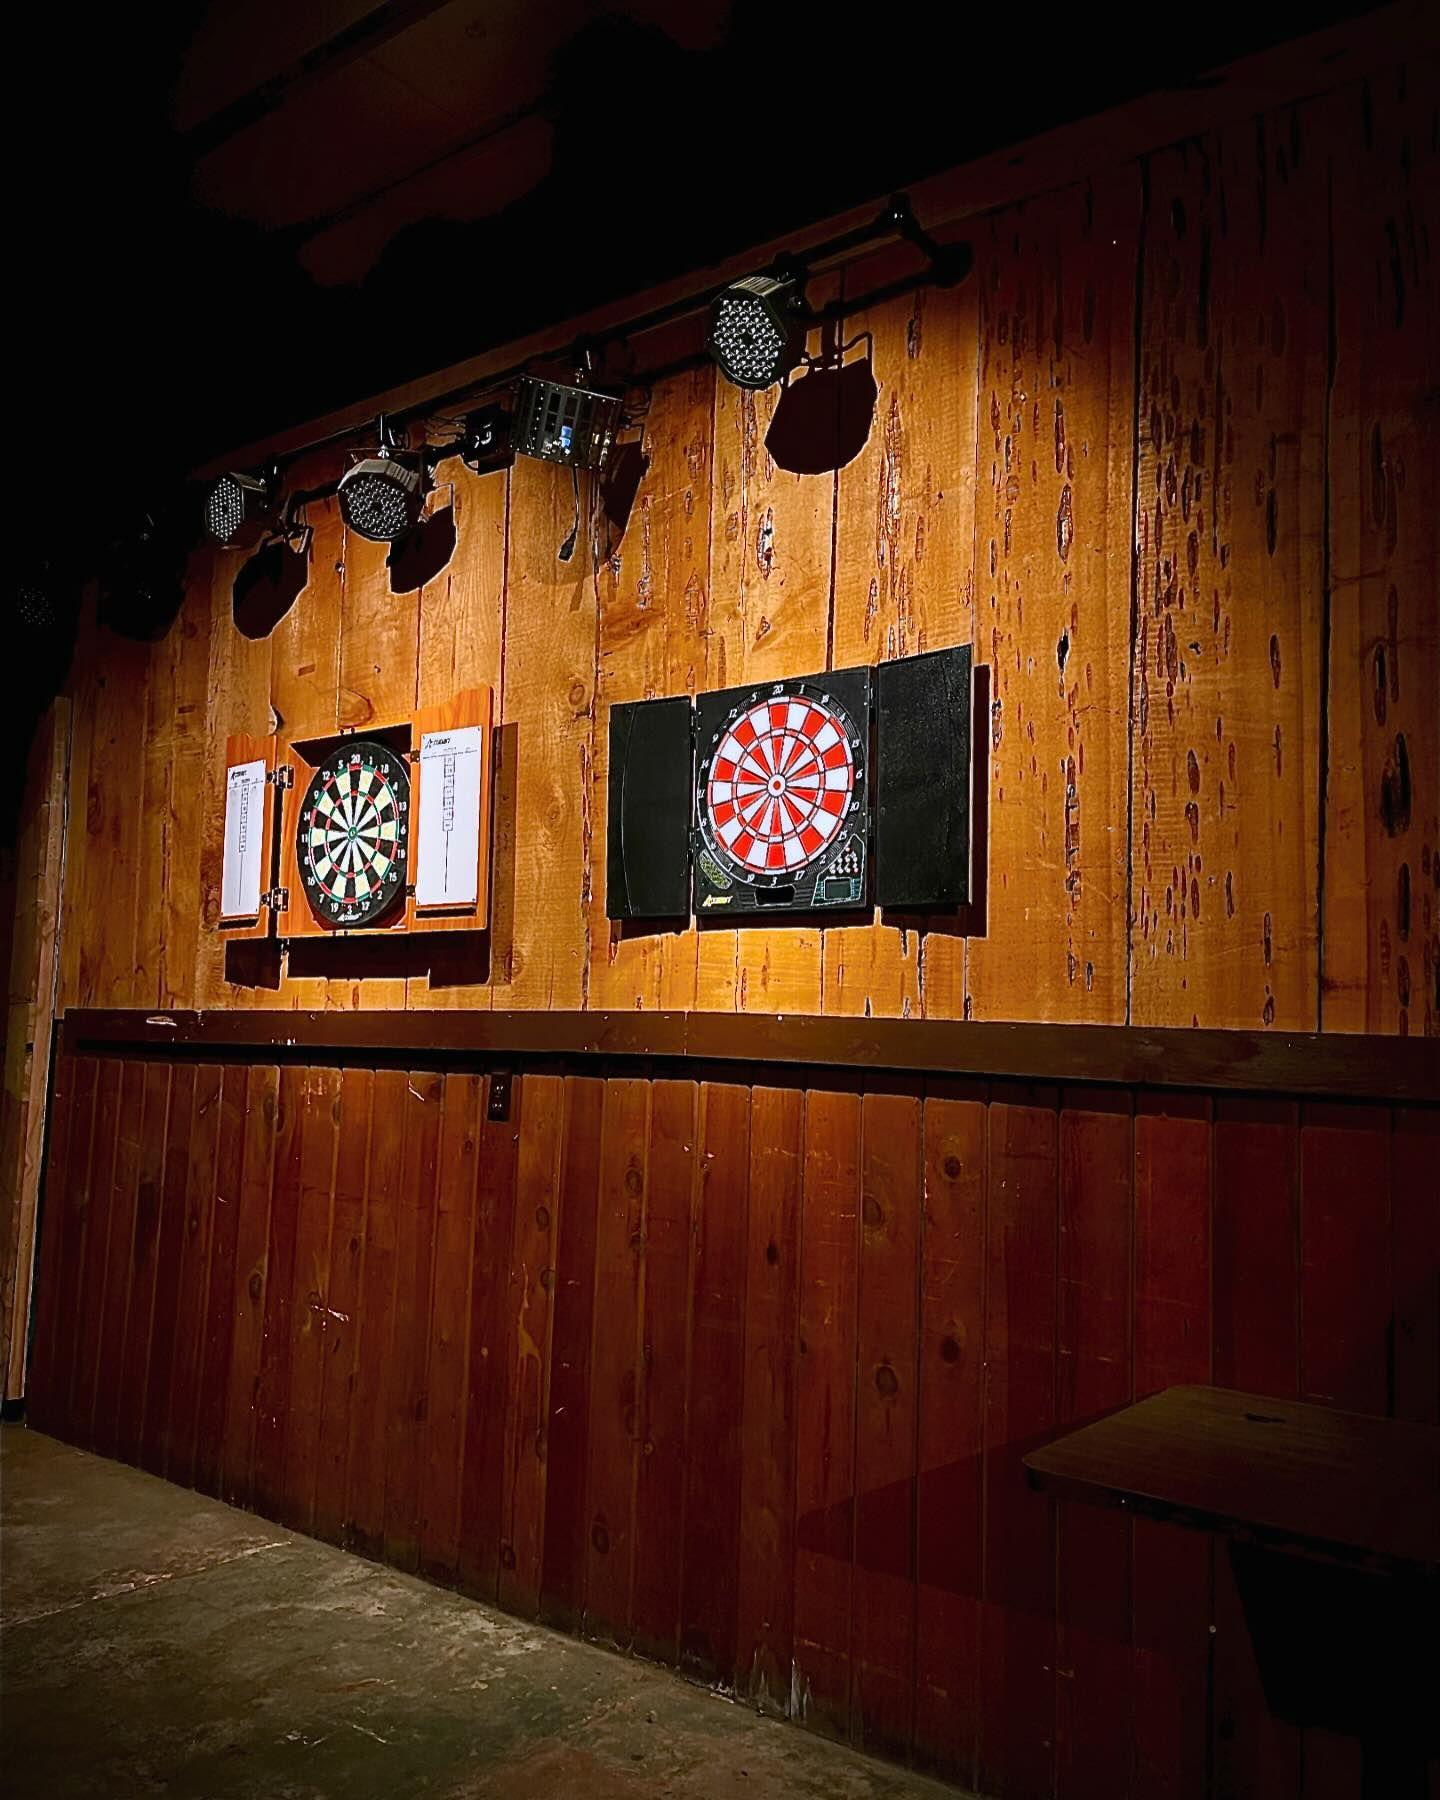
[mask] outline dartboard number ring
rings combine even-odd
[[[348,738],[312,776],[299,807],[296,852],[306,898],[317,919],[333,929],[364,926],[378,922],[404,893],[409,838],[410,778],[404,757],[381,743]]]
[[[700,767],[699,821],[706,847],[727,874],[757,889],[789,884],[839,851],[862,808],[865,773],[861,735],[844,704],[817,684],[789,682],[750,694],[726,714]]]

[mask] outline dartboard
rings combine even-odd
[[[302,799],[297,830],[297,856],[306,897],[315,915],[326,924],[337,927],[363,926],[377,922],[404,892],[409,832],[410,780],[404,757],[376,741],[345,739],[324,766],[316,769]]]
[[[700,702],[701,758],[697,788],[699,903],[701,907],[854,905],[862,898],[867,811],[864,805],[865,740],[868,729],[868,684],[863,671],[704,698]],[[723,712],[709,703],[725,702]]]

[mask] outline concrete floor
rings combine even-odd
[[[161,1795],[223,1800],[405,1800],[414,1795],[556,1800],[956,1800],[956,1791],[873,1762],[685,1683],[673,1674],[530,1625],[14,1425],[0,1431],[3,1537],[0,1541],[0,1696],[6,1794],[13,1800]]]

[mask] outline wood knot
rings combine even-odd
[[[866,1195],[863,1200],[862,1211],[864,1223],[868,1226],[876,1227],[882,1225],[884,1221],[884,1213],[878,1201],[872,1195]]]
[[[779,1253],[778,1248],[772,1240],[767,1246],[765,1254],[767,1264],[773,1267],[779,1263]]]
[[[957,1179],[961,1172],[961,1163],[959,1158],[953,1154],[944,1158],[943,1170],[946,1177],[951,1180]]]
[[[875,1385],[882,1398],[891,1399],[899,1392],[899,1382],[894,1370],[887,1364],[881,1364],[875,1371]]]
[[[941,1359],[950,1365],[959,1361],[961,1354],[961,1345],[954,1335],[947,1335],[942,1341],[940,1348]]]
[[[610,1545],[608,1530],[602,1521],[596,1521],[592,1527],[590,1536],[592,1545],[597,1553],[603,1555],[607,1553]]]
[[[544,1231],[549,1229],[551,1218],[548,1208],[542,1204],[536,1207],[534,1217],[537,1228]]]

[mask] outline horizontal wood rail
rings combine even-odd
[[[782,1065],[1271,1093],[1440,1104],[1440,1045],[1432,1040],[1339,1034],[1251,1033],[1218,1030],[665,1012],[422,1011],[182,1011],[158,1013],[120,1009],[70,1011],[62,1021],[62,1048],[69,1053],[140,1050],[286,1059],[469,1058],[489,1061],[540,1058],[636,1058],[750,1064],[757,1070]]]

